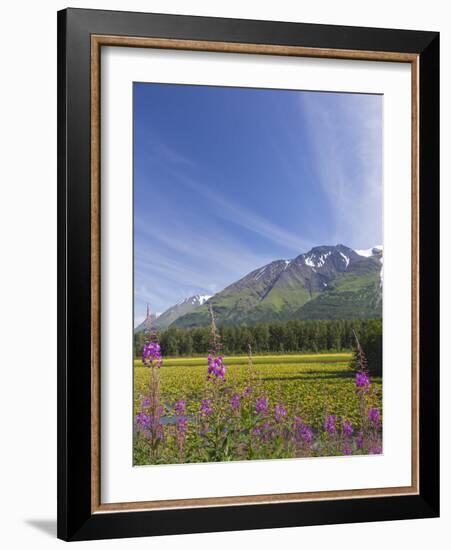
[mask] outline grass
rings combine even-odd
[[[304,421],[316,428],[321,428],[325,414],[333,414],[351,421],[356,425],[359,423],[359,400],[355,392],[354,373],[349,369],[350,353],[321,354],[259,355],[253,357],[254,371],[259,380],[260,390],[273,401],[285,404],[288,412],[300,415]],[[205,394],[207,362],[205,357],[191,357],[187,358],[166,358],[160,371],[161,379],[162,401],[169,410],[177,399],[186,399],[188,412],[197,412],[200,401]],[[246,356],[234,356],[224,358],[227,369],[227,379],[241,390],[246,387],[248,379],[248,360]],[[146,388],[149,376],[149,370],[141,366],[140,360],[135,360],[135,412],[139,406],[140,396],[147,394]],[[382,382],[380,378],[373,378],[372,383],[375,390],[372,404],[378,407],[382,406]]]

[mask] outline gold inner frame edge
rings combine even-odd
[[[159,510],[175,508],[193,508],[309,501],[411,495],[419,495],[419,294],[419,58],[417,54],[360,50],[352,50],[257,44],[101,35],[91,35],[91,42],[91,205],[91,513],[102,513],[141,510]],[[100,54],[102,46],[128,47],[268,55],[410,63],[411,67],[411,153],[412,263],[411,267],[412,283],[411,299],[412,311],[412,423],[412,477],[411,486],[346,490],[199,498],[135,502],[101,503],[100,480],[100,284],[100,212],[101,190],[100,157],[101,148],[100,137],[100,85],[101,77]]]

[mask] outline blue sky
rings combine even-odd
[[[342,243],[353,248],[365,248],[382,243],[382,96],[371,95],[139,83],[134,83],[134,228],[135,324],[143,318],[147,302],[153,311],[161,312],[192,294],[213,294],[256,268],[276,259],[290,259],[317,245]]]

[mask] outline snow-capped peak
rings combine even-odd
[[[370,257],[383,251],[383,246],[381,245],[376,245],[371,248],[367,249],[355,249],[355,252],[359,255],[365,257]]]

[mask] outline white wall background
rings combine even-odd
[[[5,548],[52,548],[63,543],[55,539],[56,533],[56,12],[68,4],[55,0],[39,3],[26,0],[2,5],[2,30],[0,104],[0,313],[0,526],[0,545]],[[338,24],[433,30],[441,32],[442,194],[442,340],[446,345],[450,332],[450,260],[450,173],[451,22],[446,3],[441,0],[398,2],[380,0],[371,3],[358,0],[323,0],[319,2],[217,0],[91,1],[71,0],[71,7],[81,7]],[[227,533],[83,543],[83,547],[143,548],[151,544],[153,548],[217,549],[252,546],[262,549],[276,547],[299,548],[369,549],[402,545],[411,550],[445,546],[442,542],[451,535],[450,461],[451,457],[450,436],[451,400],[448,395],[451,379],[443,345],[442,381],[442,519]]]

